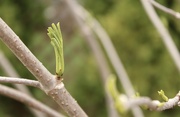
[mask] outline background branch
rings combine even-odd
[[[163,25],[161,21],[155,11],[151,4],[148,0],[141,0],[143,6],[147,14],[152,22],[159,33],[161,37],[161,38],[170,54],[179,72],[180,72],[180,53],[179,53],[177,48],[174,42],[173,41],[173,40],[168,31]]]
[[[95,54],[95,56],[97,55],[97,59],[101,55],[97,54],[97,49],[96,50],[93,48],[98,48],[95,46],[99,46],[98,45],[94,43],[91,45],[92,42],[90,41],[96,41],[94,38],[92,30],[94,31],[99,38],[114,68],[117,74],[120,79],[122,85],[124,89],[128,96],[132,97],[135,93],[135,92],[127,74],[123,65],[119,58],[117,53],[111,41],[111,40],[107,34],[100,25],[86,10],[75,1],[71,0],[66,0],[66,2],[71,10],[72,14],[73,15],[75,20],[80,28],[80,29],[86,40],[87,40]],[[140,108],[139,107],[136,107],[132,108],[134,116],[137,117],[143,117],[143,114]],[[100,60],[102,63],[102,56]],[[105,77],[107,78],[108,76],[106,75]],[[103,58],[105,58],[104,56]]]
[[[171,15],[177,18],[178,19],[180,19],[180,13],[166,7],[160,4],[154,0],[149,0],[152,5],[157,8],[165,12],[166,13]]]
[[[23,103],[40,111],[42,111],[42,112],[47,114],[53,117],[65,117],[59,113],[58,113],[50,108],[41,103],[33,98],[29,96],[28,95],[14,89],[10,88],[6,86],[4,86],[0,84],[0,94],[14,99]]]
[[[105,89],[105,85],[107,77],[111,74],[111,72],[108,65],[102,50],[100,46],[97,41],[95,36],[88,25],[83,21],[78,17],[76,11],[75,13],[73,12],[78,10],[75,8],[74,7],[75,4],[70,1],[71,0],[67,0],[63,2],[65,2],[65,3],[68,7],[73,18],[76,23],[77,21],[78,27],[80,30],[82,35],[87,42],[87,43],[92,51],[97,62],[100,72],[100,73],[104,87]],[[106,92],[105,98],[106,96],[106,102],[108,114],[111,117],[119,117],[119,116],[116,111],[113,104],[113,101],[110,95]]]
[[[17,73],[11,64],[5,56],[1,50],[0,51],[0,66],[2,66],[2,68],[7,75],[13,77],[19,77],[18,73]],[[31,93],[25,85],[21,84],[13,84],[18,90],[27,94],[31,96]],[[46,117],[45,114],[41,112],[29,107],[29,108],[34,115],[38,117]]]

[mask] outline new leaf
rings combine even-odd
[[[63,75],[64,71],[64,63],[63,48],[63,42],[61,33],[59,21],[56,26],[53,22],[52,27],[48,27],[47,31],[49,32],[47,33],[51,40],[51,44],[53,45],[55,53],[56,61],[56,74],[59,78],[60,77]]]

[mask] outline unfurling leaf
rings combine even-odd
[[[165,94],[163,90],[159,90],[161,91],[158,91],[158,93],[163,99],[163,100],[167,102],[169,100],[167,96]]]
[[[47,33],[51,40],[51,44],[53,45],[55,53],[56,61],[56,74],[59,78],[60,77],[63,75],[64,71],[64,62],[63,47],[63,42],[61,33],[59,21],[56,26],[53,22],[52,27],[48,27],[47,31],[49,32]]]

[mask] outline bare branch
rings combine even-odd
[[[177,105],[179,106],[180,96],[180,92],[173,98],[167,100],[169,101],[165,102],[161,102],[157,100],[152,100],[148,97],[141,97],[131,98],[127,98],[126,96],[122,94],[119,96],[119,100],[123,103],[123,107],[121,108],[124,108],[126,111],[134,107],[139,106],[145,106],[146,108],[147,109],[155,111],[162,111],[168,109],[170,109]],[[127,99],[124,99],[125,98]]]
[[[30,51],[19,38],[10,28],[0,17],[0,38],[11,50],[19,59],[28,69],[38,80],[42,85],[44,91],[56,101],[64,110],[70,117],[76,116],[79,117],[87,117],[86,113],[84,112],[78,104],[68,92],[65,88],[63,83],[56,78],[56,76],[51,74],[42,64]]]
[[[178,19],[180,19],[180,13],[166,7],[160,4],[154,0],[149,0],[152,5],[161,10],[168,14],[172,15],[173,16]]]
[[[76,11],[78,12],[77,9],[74,9],[74,6],[69,5],[68,1],[69,3],[70,1],[70,4],[76,5],[74,3],[71,3],[70,0],[66,0],[64,1],[68,7],[69,11],[70,9],[71,14],[75,20],[75,24],[77,21],[78,27],[79,28],[80,28],[81,33],[84,38],[87,42],[87,43],[92,51],[92,53],[93,53],[100,71],[101,79],[104,85],[105,85],[106,80],[109,75],[112,74],[109,72],[111,72],[108,66],[108,65],[105,55],[104,55],[102,50],[100,46],[97,41],[95,36],[91,30],[91,28],[87,25],[89,24],[84,23],[80,18],[80,21],[78,16],[77,17],[75,16],[74,18],[74,15],[77,15],[77,14],[73,12]],[[106,105],[108,113],[109,116],[112,117],[119,117],[119,116],[115,109],[113,103],[112,105],[113,101],[110,95],[106,92],[105,96],[106,100]],[[78,20],[75,19],[78,18]],[[73,2],[73,0],[71,1]]]
[[[163,41],[171,56],[179,72],[180,72],[180,54],[174,42],[173,41],[173,40],[168,31],[163,25],[161,21],[155,11],[151,4],[148,0],[141,0],[142,3],[145,10],[146,10],[147,14],[151,20],[155,27],[158,31],[161,37],[162,37],[162,41]]]
[[[110,38],[106,32],[102,27],[99,22],[92,17],[84,8],[79,6],[79,12],[76,13],[81,17],[81,19],[89,25],[99,38],[110,60],[110,61],[112,64],[124,89],[127,95],[131,97],[132,96],[136,93],[135,92],[131,82],[130,81],[127,73],[124,67],[122,62],[121,61],[119,56],[118,55]]]
[[[32,80],[21,78],[8,77],[4,77],[0,76],[0,82],[3,83],[11,83],[22,84],[26,85],[31,86],[42,89],[42,88],[39,82],[38,81]]]
[[[16,71],[13,67],[10,62],[5,56],[1,50],[0,53],[0,65],[5,73],[8,75],[6,76],[15,77],[19,78],[20,77]],[[26,86],[19,84],[14,84],[15,87],[19,90],[29,95],[31,95],[31,94]]]
[[[66,2],[71,10],[71,11],[75,18],[77,23],[84,34],[86,38],[86,39],[90,40],[89,43],[90,44],[94,37],[90,35],[93,35],[92,28],[94,32],[98,36],[111,62],[115,69],[115,70],[119,77],[123,87],[128,96],[132,97],[135,93],[135,92],[127,74],[123,65],[111,41],[111,40],[107,34],[96,20],[82,7],[76,2],[72,0],[66,0]],[[135,117],[143,117],[143,114],[140,108],[138,107],[132,109]],[[93,42],[92,47],[93,48],[97,48]],[[96,54],[96,52],[98,50],[94,50]],[[99,57],[99,53],[97,56]],[[108,77],[107,75],[106,77]],[[97,44],[96,45],[97,47]]]
[[[29,96],[28,95],[14,89],[10,88],[6,86],[4,86],[0,84],[0,94],[2,94],[2,95],[10,97],[27,105],[34,108],[47,114],[53,117],[65,117],[59,113],[58,113],[50,108],[41,103],[33,98]]]
[[[2,67],[2,68],[7,75],[13,77],[19,77],[18,73],[16,71],[8,60],[5,56],[1,50],[0,52],[0,64]],[[25,85],[21,84],[13,84],[18,90],[27,94],[31,96],[31,93]],[[45,117],[47,116],[43,113],[39,111],[29,107],[29,108],[34,115],[38,117]]]

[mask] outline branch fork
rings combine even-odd
[[[17,57],[26,67],[37,79],[42,86],[43,91],[55,100],[64,110],[70,117],[87,117],[87,115],[86,114],[74,99],[69,93],[64,86],[63,82],[59,82],[59,81],[56,77],[56,75],[52,75],[42,64],[30,51],[20,39],[5,22],[0,18],[0,38],[6,45]],[[66,104],[68,105],[64,105],[64,103]]]

